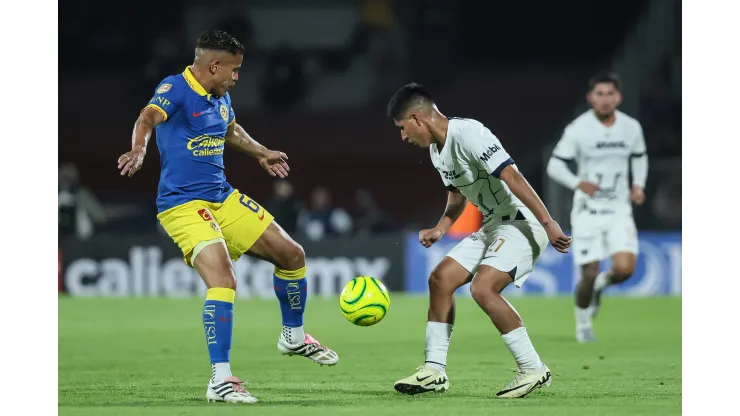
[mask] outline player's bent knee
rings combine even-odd
[[[305,251],[301,245],[291,240],[291,243],[285,251],[282,256],[279,266],[287,270],[296,270],[301,268],[305,266]]]
[[[624,281],[630,278],[634,271],[634,265],[625,265],[617,264],[612,267],[612,280],[616,283]]]
[[[448,292],[452,293],[457,288],[452,288],[443,275],[440,271],[435,269],[430,275],[428,282],[430,292],[435,293],[441,293]]]
[[[482,279],[478,279],[477,277],[473,279],[470,285],[470,289],[471,297],[479,304],[485,304],[487,299],[499,292],[494,289],[494,287],[489,280]]]
[[[428,284],[431,294],[452,295],[460,287],[469,282],[471,277],[470,273],[455,260],[449,257],[445,257],[432,271],[428,280]]]
[[[509,274],[485,265],[480,267],[479,271],[473,279],[470,286],[471,296],[478,302],[479,302],[492,294],[500,294],[513,280]]]
[[[207,276],[202,276],[204,281],[208,289],[215,288],[220,288],[231,289],[235,291],[237,289],[237,285],[233,270],[234,269],[221,269],[219,270],[212,270],[205,274]]]

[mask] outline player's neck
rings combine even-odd
[[[213,85],[209,82],[207,77],[203,69],[195,65],[191,65],[190,70],[193,76],[198,83],[210,94],[212,94]]]
[[[434,144],[435,142],[441,149],[445,144],[446,142],[449,124],[449,119],[440,113],[438,113],[432,125],[431,132]]]

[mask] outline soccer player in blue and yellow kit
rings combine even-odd
[[[157,199],[158,219],[168,234],[181,249],[186,263],[197,270],[208,288],[202,316],[207,346],[212,366],[212,374],[206,393],[207,401],[253,403],[258,400],[243,388],[243,382],[231,374],[230,355],[236,282],[232,263],[245,253],[275,264],[274,287],[281,308],[283,328],[276,347],[283,355],[302,355],[319,364],[332,365],[338,363],[338,355],[303,331],[303,315],[307,299],[305,256],[302,247],[290,238],[273,220],[273,216],[255,201],[231,186],[225,179],[223,157],[224,147],[228,144],[256,158],[261,166],[272,176],[285,177],[289,171],[284,153],[267,149],[249,136],[236,122],[228,92],[237,82],[245,48],[233,37],[222,31],[212,30],[199,35],[196,47],[194,63],[180,74],[167,77],[157,86],[154,96],[141,113],[134,127],[131,150],[120,157],[117,163],[122,175],[132,176],[141,168],[152,132],[156,127],[156,140],[160,152],[161,170]]]

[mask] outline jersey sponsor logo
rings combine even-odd
[[[500,146],[494,144],[493,146],[488,147],[487,151],[483,153],[479,158],[485,162],[487,162],[493,155],[493,154],[502,149],[501,148]]]
[[[210,223],[210,224],[213,230],[217,232],[221,232],[221,230],[218,224],[214,221]]]
[[[453,168],[453,170],[451,171],[442,171],[443,174],[446,180],[451,180],[456,179],[462,176],[465,172],[465,170],[461,171],[462,172],[456,173]]]
[[[597,142],[596,147],[598,149],[603,149],[622,148],[626,148],[627,146],[624,141],[619,141],[617,142]]]
[[[221,104],[219,109],[221,117],[222,117],[224,121],[228,121],[229,113],[228,109],[225,105]]]
[[[213,221],[213,218],[208,209],[201,209],[197,211],[199,212],[198,213],[204,221]]]
[[[164,84],[162,84],[156,91],[156,93],[161,94],[168,92],[171,89],[172,85],[173,84],[166,83]]]
[[[205,113],[202,111],[200,112],[196,112],[198,113],[194,112],[193,111],[192,116],[197,118],[198,117],[199,117]]]
[[[223,154],[225,139],[223,138],[206,135],[202,135],[188,140],[187,149],[192,151],[193,156],[211,156]]]
[[[265,214],[265,210],[263,210],[262,215],[257,218],[261,221],[264,219]]]

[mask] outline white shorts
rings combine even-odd
[[[481,264],[486,265],[510,274],[516,286],[520,287],[531,273],[537,260],[549,243],[547,235],[543,227],[537,222],[526,220],[512,220],[489,225],[485,225],[479,230],[458,243],[447,255],[456,261],[470,273],[475,274]]]
[[[602,261],[620,252],[632,253],[637,255],[639,251],[639,246],[636,227],[633,218],[628,215],[621,215],[613,218],[608,226],[600,227],[587,227],[588,223],[578,222],[573,224],[573,241],[571,249],[575,263],[580,266],[585,264]]]

